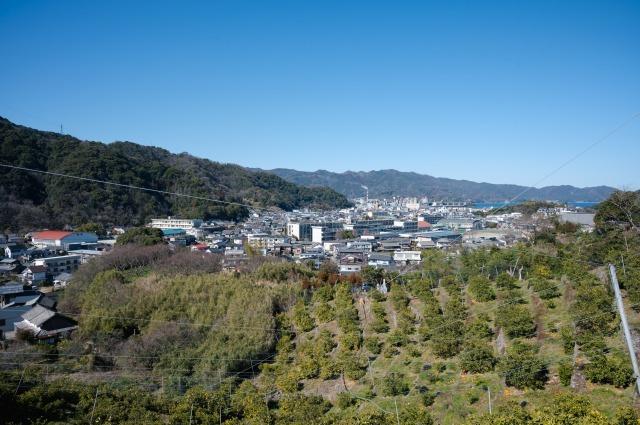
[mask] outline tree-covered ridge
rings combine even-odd
[[[515,197],[534,200],[554,200],[562,202],[573,201],[599,201],[608,197],[616,189],[606,186],[602,186],[579,188],[567,185],[537,188],[508,184],[496,184],[438,177],[412,172],[404,172],[391,169],[368,171],[349,171],[338,173],[322,170],[310,172],[287,169],[268,170],[291,182],[311,187],[320,186],[329,187],[351,198],[365,196],[361,185],[368,186],[370,197],[417,197],[426,196],[431,199],[466,200],[485,202],[501,202]]]
[[[70,136],[36,130],[16,125],[0,117],[0,163],[168,191],[232,202],[246,203],[260,207],[276,206],[287,210],[305,206],[324,208],[335,208],[349,205],[346,198],[327,188],[307,188],[290,183],[272,174],[250,171],[237,165],[219,163],[185,154],[173,154],[163,149],[126,142],[117,142],[109,144],[81,141]],[[125,225],[144,223],[151,216],[171,215],[203,218],[240,219],[247,215],[246,208],[236,205],[225,205],[199,200],[109,186],[83,181],[2,168],[0,199],[3,205],[0,215],[0,223],[12,229],[40,227],[59,227],[67,224],[76,225],[88,222]]]

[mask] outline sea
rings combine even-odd
[[[503,207],[511,203],[507,202],[478,202],[473,204],[473,208],[486,209],[490,209]],[[569,201],[565,203],[568,207],[577,208],[590,208],[596,206],[600,202],[588,201]],[[517,204],[520,202],[517,201],[510,204]]]

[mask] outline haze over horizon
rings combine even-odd
[[[493,2],[486,4],[404,2],[400,5],[380,2],[303,4],[244,2],[189,3],[186,7],[160,2],[153,8],[122,2],[104,4],[75,2],[7,3],[0,11],[0,45],[4,50],[5,65],[0,68],[0,115],[16,123],[38,129],[64,132],[82,139],[107,142],[125,140],[248,167],[332,171],[393,169],[450,178],[493,183],[533,184],[640,111],[639,3],[630,1],[614,3],[589,1],[579,4]],[[609,186],[640,189],[637,159],[640,155],[640,120],[635,120],[539,185]]]

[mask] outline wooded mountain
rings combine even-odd
[[[306,172],[289,169],[274,169],[269,171],[291,182],[309,187],[329,187],[350,198],[363,197],[365,193],[361,186],[368,186],[370,197],[413,196],[417,197],[426,196],[434,199],[483,201],[487,202],[504,201],[512,198],[524,191],[527,187],[517,185],[484,183],[446,178],[441,178],[410,172],[403,172],[391,169],[365,172],[348,171],[343,173],[336,173],[323,170],[312,172]],[[598,202],[607,198],[616,189],[606,186],[602,186],[579,188],[567,185],[532,188],[523,195],[521,199],[567,201],[591,201]]]
[[[273,174],[248,170],[238,165],[220,163],[195,157],[185,153],[173,154],[166,150],[127,142],[105,143],[82,141],[71,136],[37,130],[14,124],[0,116],[0,163],[156,189],[260,206],[275,206],[286,210],[307,206],[322,208],[346,207],[350,204],[345,197],[328,188],[309,188],[290,183]],[[217,204],[207,201],[103,185],[96,183],[5,168],[0,168],[0,230],[32,229],[36,227],[57,227],[92,222],[124,225],[141,224],[153,216],[173,215],[191,217],[237,219],[247,215],[247,209],[241,206]]]

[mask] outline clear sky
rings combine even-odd
[[[127,140],[250,167],[343,170],[399,169],[446,177],[501,183],[531,184],[640,111],[640,1],[414,1],[242,1],[44,1],[0,0],[0,114],[15,122],[45,130],[60,130],[84,139],[104,141]],[[608,185],[640,189],[640,118],[636,120],[541,184]]]

